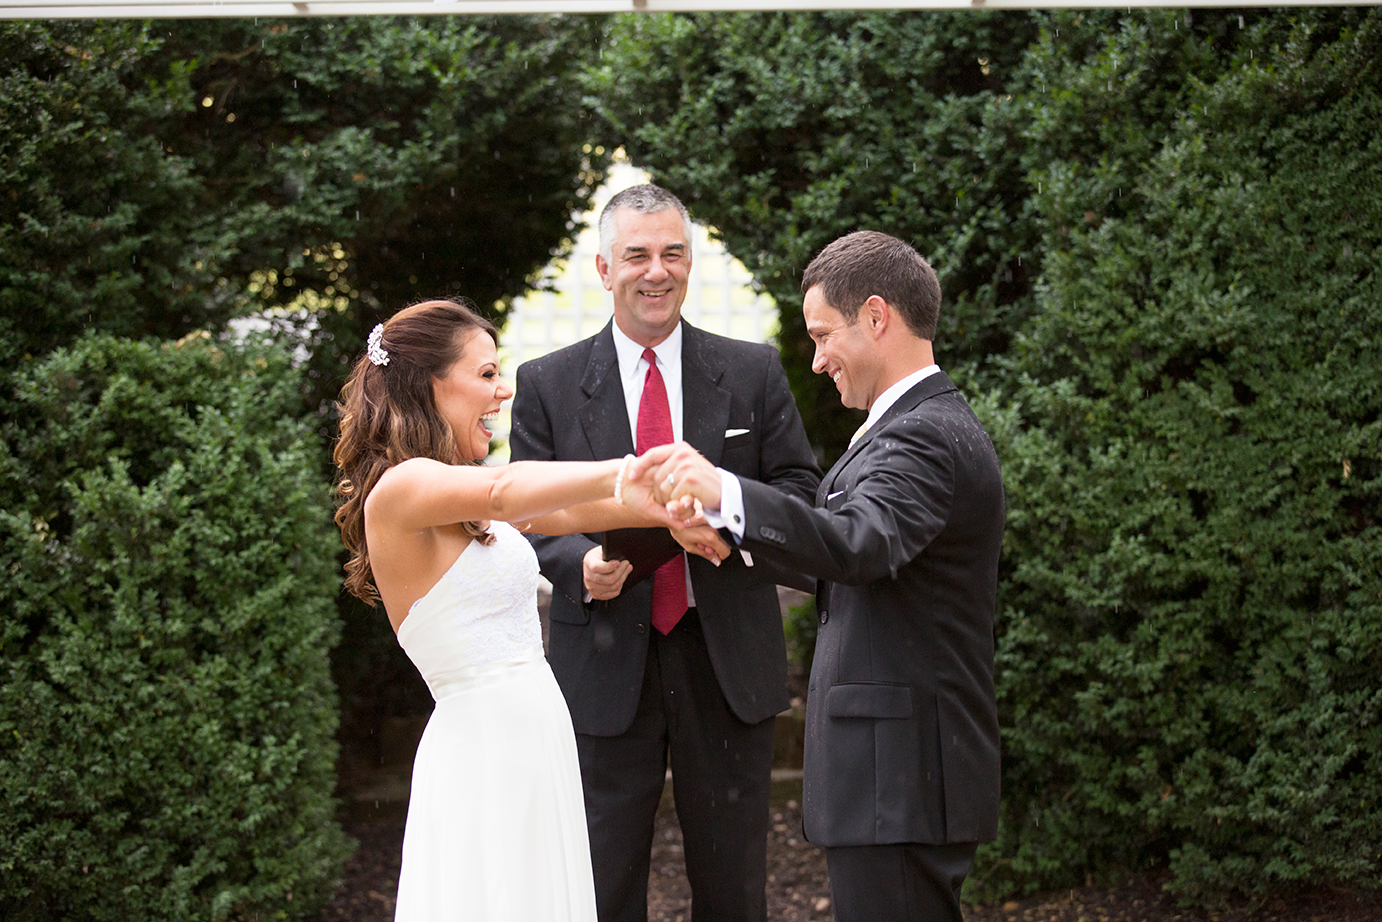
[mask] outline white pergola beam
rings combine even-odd
[[[871,10],[948,10],[1074,8],[1186,7],[1237,8],[1280,6],[1329,6],[1374,5],[1380,0],[1296,0],[1290,3],[1249,0],[1142,0],[1130,4],[1127,0],[1005,0],[779,0],[319,0],[177,0],[134,2],[127,0],[66,0],[59,2],[0,0],[0,19],[144,19],[257,17],[264,18],[399,15],[439,15],[668,12],[701,11],[804,11],[838,9]]]

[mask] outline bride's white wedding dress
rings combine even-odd
[[[472,541],[441,580],[413,606],[398,632],[398,640],[427,683],[437,703],[417,750],[412,778],[395,922],[595,920],[593,879],[575,739],[567,706],[543,655],[536,599],[538,564],[529,543],[511,526],[495,521],[493,546]]]

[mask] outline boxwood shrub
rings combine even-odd
[[[285,354],[215,345],[206,337],[165,344],[91,336],[9,375],[0,416],[0,804],[0,917],[7,919],[165,920],[285,918],[321,903],[338,878],[348,846],[332,809],[336,701],[327,660],[338,630],[334,606],[337,544],[314,437],[302,419],[298,377]]]
[[[1215,83],[1191,87],[1180,117],[1137,171],[1055,160],[1039,174],[1049,231],[1039,310],[1011,357],[1013,391],[987,412],[1002,456],[1010,506],[999,649],[1005,792],[1002,838],[980,861],[988,883],[1059,888],[1144,867],[1170,870],[1170,886],[1189,901],[1212,904],[1236,893],[1264,897],[1309,884],[1374,889],[1382,878],[1382,383],[1376,364],[1382,352],[1382,137],[1377,55],[1382,19],[1374,11],[1264,18]],[[1143,63],[1143,32],[1095,36],[1110,63]],[[1052,104],[1058,125],[1106,105],[1094,89]]]

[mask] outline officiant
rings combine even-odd
[[[677,550],[650,576],[635,582],[629,561],[605,559],[600,534],[532,538],[544,574],[553,584],[548,658],[569,705],[577,737],[601,922],[644,921],[654,817],[670,765],[676,810],[682,828],[693,918],[761,922],[766,918],[766,846],[775,715],[787,708],[785,647],[774,575],[704,526],[679,536],[685,542],[715,543],[726,555],[719,566]],[[718,466],[810,502],[821,477],[775,347],[724,338],[695,328],[680,317],[692,264],[690,220],[682,203],[668,191],[647,183],[616,194],[601,213],[596,268],[613,301],[613,320],[591,338],[520,366],[516,378],[510,456],[515,460],[601,460],[635,453],[683,439]]]

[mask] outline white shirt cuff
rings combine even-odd
[[[736,476],[723,469],[717,468],[721,484],[721,504],[719,510],[703,509],[707,523],[714,528],[727,528],[738,543],[742,540],[744,533],[744,520],[745,516],[741,484]]]

